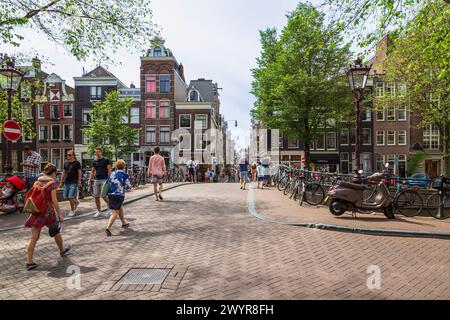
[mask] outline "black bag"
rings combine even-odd
[[[441,176],[433,180],[432,187],[433,189],[442,190],[450,190],[450,180],[444,177],[445,176]]]

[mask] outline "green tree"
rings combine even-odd
[[[139,147],[135,145],[140,129],[132,128],[124,118],[128,120],[130,113],[130,107],[134,104],[134,100],[130,98],[123,99],[119,97],[119,92],[115,91],[107,94],[105,100],[94,103],[93,119],[88,128],[83,129],[83,133],[89,142],[88,147],[89,154],[93,155],[96,147],[102,147],[105,155],[116,160],[125,155],[128,155],[138,150]]]
[[[350,92],[343,71],[350,60],[349,44],[345,44],[337,26],[333,24],[325,24],[324,15],[312,6],[305,4],[299,4],[296,10],[287,15],[288,22],[278,37],[276,29],[269,29],[260,32],[262,49],[261,57],[257,59],[257,67],[252,70],[253,75],[252,92],[257,98],[252,113],[255,118],[262,121],[269,129],[281,129],[284,136],[300,140],[304,143],[306,161],[309,166],[309,151],[315,135],[329,127],[336,127],[336,120],[341,113],[348,114],[352,105]]]
[[[404,31],[409,21],[430,4],[439,4],[446,5],[450,4],[450,0],[322,0],[320,7],[329,12],[333,17],[338,17],[344,30],[348,31],[351,36],[358,39],[358,44],[363,47],[369,47],[375,43],[380,39],[389,31],[392,38]]]
[[[152,14],[150,0],[123,0],[117,1],[103,0],[4,0],[0,2],[0,41],[4,43],[19,46],[25,37],[23,33],[29,30],[34,30],[44,34],[50,40],[60,45],[70,52],[77,60],[83,60],[89,57],[94,57],[103,62],[112,60],[116,49],[123,46],[140,50],[155,34],[155,27],[152,22]]]
[[[385,63],[386,81],[406,84],[406,90],[399,94],[375,100],[380,105],[391,105],[408,104],[413,112],[421,116],[421,125],[435,125],[439,128],[444,155],[450,158],[450,29],[450,7],[442,2],[433,2],[418,13],[417,17],[409,22],[404,32],[393,45]],[[445,175],[450,175],[450,167],[447,160],[444,170]]]

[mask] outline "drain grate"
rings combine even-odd
[[[120,284],[124,284],[128,285],[139,284],[149,284],[158,285],[162,284],[165,279],[171,270],[172,269],[140,269],[136,268],[128,271],[126,275],[117,283]]]

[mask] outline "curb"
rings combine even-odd
[[[124,205],[130,204],[151,196],[155,194],[152,192],[148,194],[144,194],[124,201]],[[68,217],[64,219],[64,221],[68,221],[81,219],[92,215],[97,211],[92,211],[73,217]],[[17,227],[12,227],[4,229],[0,229],[0,233],[16,230],[22,229],[25,227],[21,226],[15,226]],[[181,184],[164,189],[163,192],[177,188],[183,186],[190,184],[191,183],[181,183]],[[108,210],[109,209],[105,209],[100,212],[104,212]]]
[[[352,227],[331,224],[313,223],[301,223],[276,220],[262,215],[258,213],[256,208],[253,189],[250,189],[247,197],[248,211],[254,217],[265,222],[283,225],[297,226],[301,227],[324,230],[352,233],[371,235],[380,236],[401,237],[428,238],[450,240],[450,232],[433,232],[421,231],[389,229],[372,228]]]

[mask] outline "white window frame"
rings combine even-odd
[[[49,148],[40,148],[39,151],[40,156],[41,154],[42,162],[45,162],[43,163],[48,162],[49,162],[51,158],[50,152]],[[41,151],[43,150],[47,150],[47,160],[45,160],[42,156]]]
[[[171,141],[170,126],[160,126],[159,131],[160,144],[169,144]],[[168,128],[167,133],[168,131],[168,141],[164,141],[164,143],[161,138],[162,138],[162,134],[163,130],[162,129],[164,128]],[[163,131],[166,132],[166,130]]]
[[[208,127],[208,115],[206,114],[196,114],[195,116],[195,120],[194,125],[195,129],[207,129]],[[198,120],[199,116],[204,117],[206,117],[205,121],[205,125],[199,126],[196,125],[201,121],[202,125],[203,124],[203,120]]]
[[[63,104],[63,118],[73,118],[73,104]],[[68,106],[69,106],[71,111],[71,116],[65,116],[65,107]]]
[[[396,110],[397,110],[396,106],[389,106],[386,111],[386,121],[396,121]],[[393,111],[392,114],[393,114],[393,118],[391,120],[389,116],[390,115],[390,111]]]
[[[385,121],[386,116],[385,113],[386,113],[384,108],[381,110],[377,110],[376,113],[375,118],[376,116],[376,121],[382,122],[380,121]],[[377,116],[381,113],[382,114],[382,118],[380,118]]]
[[[289,139],[288,137],[287,144],[288,149],[298,149],[299,147],[299,141],[300,140],[296,139],[296,145],[294,146],[290,146],[289,143]]]
[[[51,125],[51,139],[49,140],[54,141],[61,141],[61,125],[59,124],[53,124],[55,125]],[[59,128],[59,139],[55,139],[53,136],[53,128],[55,127],[58,126]]]
[[[159,119],[163,119],[165,120],[170,119],[170,100],[160,100],[159,103]],[[161,102],[168,103],[168,106],[166,107],[168,110],[168,117],[161,117]]]
[[[363,140],[361,136],[361,140],[363,146],[364,145],[368,146],[372,145],[372,129],[370,128],[362,128],[361,131],[362,137],[363,135],[364,130],[369,131],[369,142],[365,144]]]
[[[51,106],[50,104],[50,119],[54,120],[61,119],[61,115],[59,113],[59,105],[52,104]],[[56,112],[58,115],[58,117],[53,117],[53,111],[56,106],[56,108],[57,112]]]
[[[158,75],[156,74],[147,74],[145,75],[144,76],[144,83],[145,89],[144,87],[145,93],[157,94],[158,92]],[[147,91],[147,77],[155,77],[155,92]]]
[[[38,111],[37,109],[38,115],[37,114],[38,118],[39,119],[45,119],[45,109],[44,105],[38,105]],[[41,118],[40,111],[42,107],[42,112],[43,116]]]
[[[377,130],[376,133],[376,145],[379,146],[385,146],[386,144],[386,135],[385,130]],[[380,136],[384,137],[383,138],[383,144],[379,143],[378,138]],[[382,133],[382,135],[379,134]]]
[[[171,83],[172,79],[171,74],[159,74],[157,77],[157,89],[159,89],[160,90],[156,90],[161,94],[170,94],[172,88]],[[167,92],[162,92],[161,89],[161,77],[165,77],[163,76],[168,76],[169,78],[169,91]]]
[[[438,127],[433,125],[427,125],[423,130],[423,136],[424,148],[428,150],[439,150],[440,148],[440,133]],[[436,148],[432,147],[433,143],[433,141],[435,141],[437,140],[437,146]],[[437,133],[437,135],[433,133],[433,127],[436,127]],[[428,140],[428,142],[429,146],[427,148],[425,145],[425,141]],[[436,138],[437,136],[437,139],[434,139]]]
[[[129,120],[130,122],[128,123],[133,124],[140,124],[140,108],[138,107],[131,107],[130,110],[130,115]],[[137,122],[132,120],[134,119],[133,118],[132,111],[137,111]]]
[[[54,150],[58,150],[59,152],[59,156],[60,166],[63,163],[64,159],[62,154],[61,153],[61,149],[59,148],[51,148],[50,153],[50,157],[51,163],[56,165],[56,161],[54,161],[53,152]],[[61,168],[57,166],[58,170],[59,169]]]
[[[179,128],[182,129],[191,129],[192,125],[192,114],[180,114],[179,117]],[[181,124],[181,120],[182,116],[189,116],[189,127],[182,127]]]
[[[144,113],[145,119],[149,120],[153,120],[157,119],[157,101],[155,100],[146,100],[145,103],[145,108]],[[148,105],[146,105],[150,102],[153,102],[154,104],[155,113],[155,117],[147,117],[147,111]]]
[[[398,133],[398,145],[403,145],[401,146],[407,145],[407,130],[399,130]],[[402,142],[401,144],[400,139],[401,134],[399,133],[404,133],[404,139],[405,137],[404,141],[405,140],[403,144]]]
[[[398,121],[407,121],[407,107],[404,105],[402,105],[397,108],[398,116]],[[404,118],[400,118],[400,113],[401,109],[403,111],[404,109]]]
[[[157,127],[155,126],[146,126],[145,129],[145,144],[149,145],[153,145],[157,143]],[[149,141],[149,139],[147,139],[148,130],[149,128],[153,128],[154,130],[154,141]]]
[[[197,148],[198,137],[201,137],[203,143],[204,140],[206,143],[206,138],[205,134],[195,134],[194,143],[195,143],[194,148],[195,146],[195,151],[202,151],[206,150],[206,145],[205,148]]]
[[[342,146],[349,146],[350,144],[350,137],[349,132],[348,130],[345,130],[341,131],[340,130],[339,137],[339,144]],[[345,133],[345,134],[347,138],[347,143],[341,143],[341,136],[344,131]]]
[[[327,150],[336,150],[337,148],[336,132],[327,132],[326,135],[326,139],[325,137],[326,141],[324,142],[326,142],[325,146]],[[328,136],[330,136],[333,135],[334,139],[334,147],[329,148],[328,145]]]
[[[65,141],[73,141],[73,129],[74,131],[73,125],[69,124],[64,124],[63,127],[63,135],[62,140]],[[71,127],[71,133],[69,139],[66,139],[65,134],[66,127]]]
[[[39,125],[38,129],[39,131],[39,141],[48,141],[50,137],[49,130],[49,126],[47,125]],[[47,127],[47,139],[43,139],[41,136],[41,127]]]
[[[89,108],[86,108],[82,109],[82,125],[89,125],[90,122],[87,122],[83,119],[85,118],[84,115],[86,114],[90,114],[91,116],[92,121],[93,116],[92,118],[93,113],[93,109]]]
[[[390,89],[391,87],[392,91],[388,96],[389,97],[395,97],[396,89],[396,83],[394,82],[390,82],[386,84],[385,89],[385,95],[387,92],[389,87]]]
[[[385,83],[383,82],[377,82],[375,86],[375,97],[384,97],[385,93]]]
[[[326,148],[326,137],[325,132],[316,133],[316,134],[314,138],[314,149],[320,151],[324,151]],[[316,144],[316,141],[318,141],[318,135],[322,135],[322,138],[323,148],[318,148]]]
[[[90,100],[100,100],[102,96],[102,87],[100,86],[91,86],[90,89]],[[93,90],[95,87],[95,96],[92,94],[94,90]]]
[[[396,131],[394,130],[386,130],[386,142],[388,146],[395,146],[396,144]],[[393,143],[389,143],[389,136],[394,137],[394,139]],[[390,136],[389,132],[393,132],[393,136],[392,133]]]

